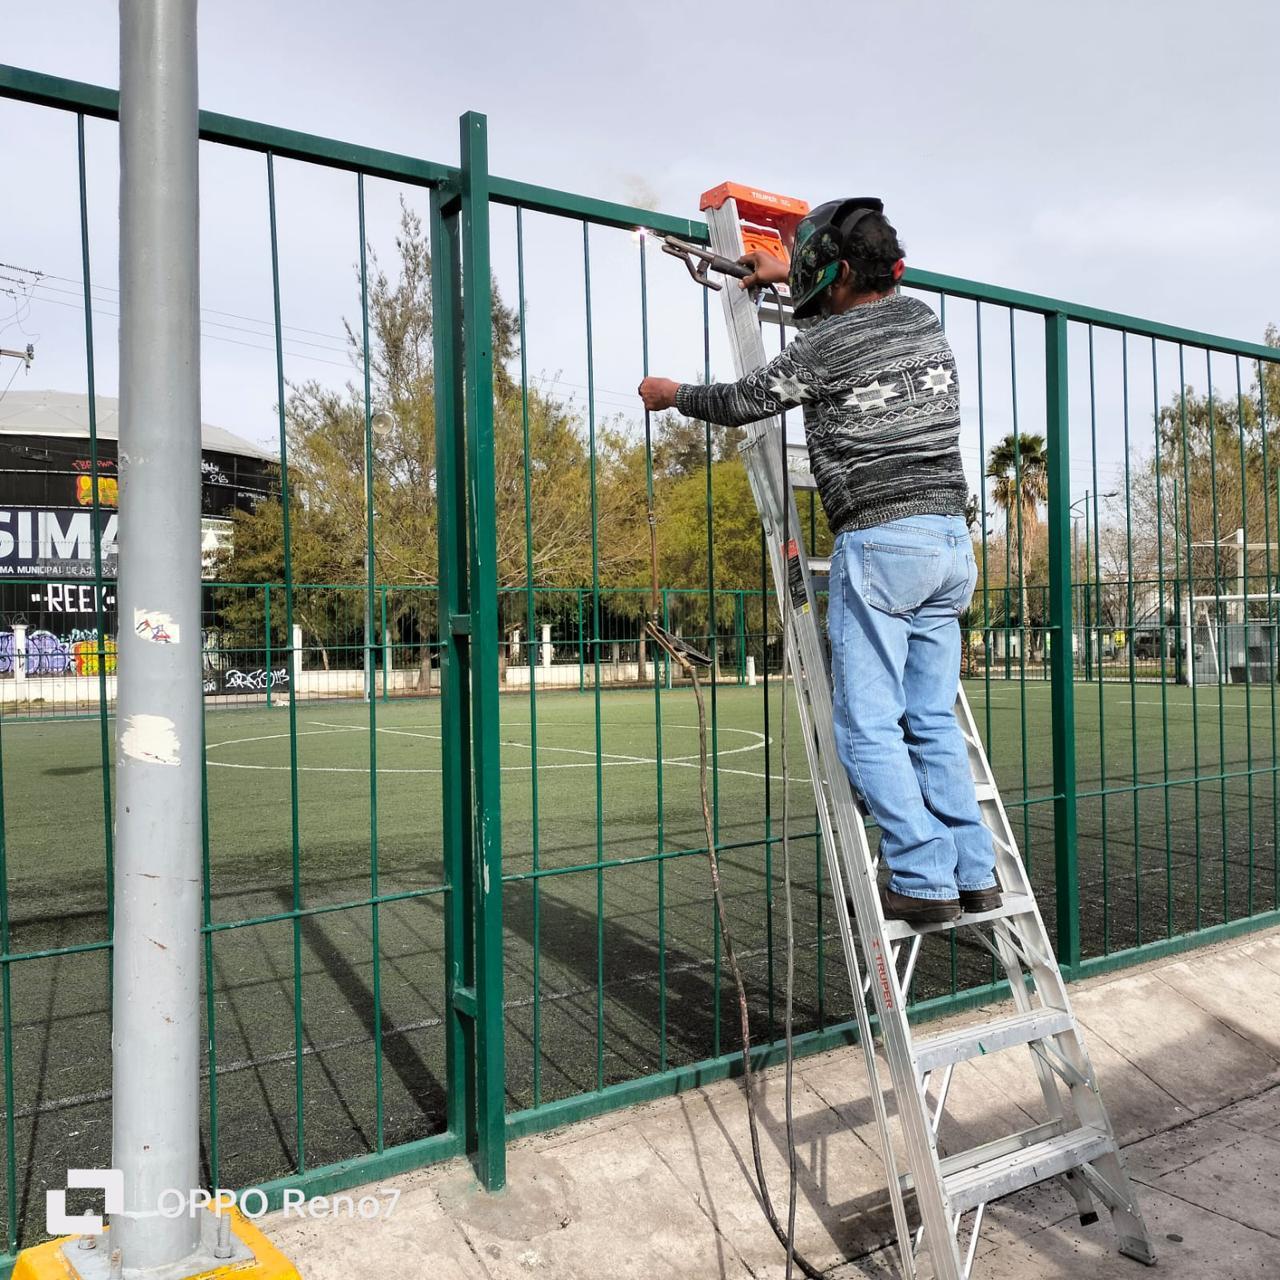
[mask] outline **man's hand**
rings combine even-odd
[[[781,260],[767,251],[758,250],[743,255],[738,259],[739,263],[752,268],[753,274],[738,281],[741,288],[753,288],[787,282],[789,277],[789,262]]]
[[[637,390],[647,411],[655,412],[675,408],[675,397],[680,383],[665,378],[649,377],[643,380]]]

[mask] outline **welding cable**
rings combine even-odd
[[[790,528],[790,498],[784,497],[783,577],[779,600],[782,629],[782,711],[781,734],[783,801],[782,828],[787,964],[785,1026],[787,1071],[786,1086],[786,1132],[790,1190],[787,1228],[782,1226],[772,1202],[761,1156],[754,1073],[751,1063],[751,1029],[745,985],[732,940],[724,901],[709,798],[706,705],[695,665],[679,654],[676,660],[690,676],[697,706],[699,738],[699,787],[713,896],[725,953],[734,982],[738,1001],[742,1042],[743,1078],[757,1195],[765,1218],[786,1251],[788,1278],[795,1266],[810,1280],[824,1280],[824,1273],[794,1248],[798,1159],[794,1137],[793,1094],[794,1045],[793,1040],[794,944],[790,877],[788,823],[789,766],[787,759],[786,713],[788,657],[787,638],[790,623],[788,583]],[[785,422],[782,428],[782,481],[786,480]],[[774,296],[781,319],[781,299],[775,289]],[[656,529],[650,548],[656,560]]]
[[[785,1280],[792,1280],[795,1249],[798,1167],[794,1128],[794,928],[789,837],[789,817],[788,698],[787,677],[790,666],[788,645],[791,624],[790,569],[791,530],[790,525],[791,501],[789,485],[786,411],[780,415],[780,460],[783,507],[784,586],[779,603],[782,639],[782,693],[780,719],[782,786],[781,842],[783,855],[783,871],[786,936],[786,966],[784,1016],[785,1062],[784,1112],[788,1163],[788,1211]],[[775,287],[773,294],[778,311],[781,340],[785,347],[781,299]]]
[[[782,1227],[772,1202],[762,1160],[754,1076],[751,1060],[751,1028],[745,984],[734,948],[725,906],[709,796],[707,722],[705,702],[698,674],[698,665],[712,666],[711,660],[671,633],[660,623],[657,524],[653,493],[646,494],[650,550],[650,612],[644,630],[691,681],[697,708],[699,751],[699,790],[712,890],[718,924],[737,997],[740,1022],[744,1089],[755,1179],[752,1186],[767,1222],[786,1251],[788,1280],[796,1267],[810,1280],[825,1280],[825,1274],[794,1249],[798,1160],[794,1138],[793,1095],[794,1046],[793,1041],[794,949],[788,830],[789,767],[787,761],[786,701],[787,651],[790,512],[790,496],[785,497],[783,559],[784,571],[779,603],[783,645],[783,706],[781,732],[783,800],[782,829],[787,963],[785,1017],[786,1061],[786,1136],[789,1176],[789,1203],[787,1228]],[[785,419],[782,428],[782,491],[787,494]],[[645,411],[646,443],[650,438],[650,413]],[[782,304],[777,289],[772,290],[781,320]],[[714,601],[711,618],[714,627]]]
[[[756,1181],[755,1189],[765,1217],[780,1243],[788,1250],[789,1258],[809,1280],[826,1280],[825,1274],[794,1249],[794,1242],[780,1222],[773,1205],[763,1167],[758,1127],[754,1074],[751,1064],[751,1035],[745,985],[733,945],[723,898],[718,859],[715,846],[707,783],[708,767],[707,732],[705,703],[696,668],[686,661],[680,663],[690,676],[697,705],[699,733],[699,785],[713,895],[724,948],[737,993],[741,1026],[743,1074],[749,1130]],[[794,1161],[794,1145],[789,1136],[790,1157]]]

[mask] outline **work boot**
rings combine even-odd
[[[959,890],[959,902],[963,914],[979,914],[997,910],[1002,904],[1001,888],[998,878],[996,884],[988,888],[976,890]]]
[[[899,894],[884,885],[880,890],[882,908],[885,920],[898,920],[914,925],[945,923],[956,919],[962,912],[959,898],[943,899],[921,898]]]

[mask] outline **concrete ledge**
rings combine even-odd
[[[740,1083],[728,1081],[512,1144],[507,1190],[494,1196],[480,1191],[465,1162],[455,1161],[394,1180],[404,1190],[393,1219],[361,1222],[266,1219],[262,1225],[310,1280],[348,1280],[351,1275],[389,1274],[411,1260],[415,1271],[438,1280],[489,1278],[712,1277],[760,1280],[784,1275],[783,1256],[746,1181],[751,1155]],[[1280,930],[1087,981],[1071,988],[1101,1085],[1154,1236],[1164,1280],[1260,1280],[1280,1277]],[[861,1051],[856,1047],[797,1062],[794,1118],[799,1156],[797,1247],[832,1277],[892,1274],[891,1225]],[[975,1277],[1138,1277],[1139,1265],[1118,1256],[1108,1220],[1081,1229],[1069,1195],[1053,1182],[999,1202],[988,1212]],[[1022,1050],[990,1055],[958,1069],[940,1139],[954,1150],[1029,1122],[1040,1094]],[[784,1216],[787,1184],[781,1068],[761,1078],[762,1155],[775,1205]],[[929,1029],[975,1020],[965,1013]]]

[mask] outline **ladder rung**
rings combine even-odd
[[[963,1166],[951,1168],[951,1159],[943,1162],[944,1188],[953,1214],[958,1214],[1076,1168],[1114,1149],[1114,1140],[1102,1130],[1086,1126],[1068,1133],[1047,1137],[1012,1151],[1005,1150],[994,1153],[986,1146],[963,1153]]]
[[[808,561],[808,565],[811,575],[829,576],[830,572],[831,562],[829,557],[810,557]]]
[[[789,471],[789,478],[793,490],[811,492],[817,491],[817,484],[816,480],[811,472]]]
[[[1064,1130],[1064,1120],[1052,1120],[951,1155],[939,1158],[939,1172],[942,1177],[961,1172],[979,1163],[1024,1150],[1037,1142],[1060,1136]],[[914,1176],[909,1170],[899,1176],[900,1185],[904,1192],[909,1192],[915,1188]]]
[[[952,922],[921,925],[913,925],[903,921],[893,920],[886,921],[886,936],[891,941],[899,941],[918,933],[934,933],[1028,913],[1034,909],[1034,901],[1030,894],[1004,893],[1001,907],[993,911],[980,913],[965,913]]]
[[[993,783],[975,782],[975,789],[976,797],[979,802],[992,801],[998,799],[998,789]]]
[[[1070,1030],[1073,1024],[1071,1015],[1064,1011],[1042,1007],[1028,1012],[1022,1012],[978,1024],[972,1024],[937,1035],[918,1040],[915,1045],[915,1056],[918,1069],[922,1074],[944,1066],[1035,1041]]]

